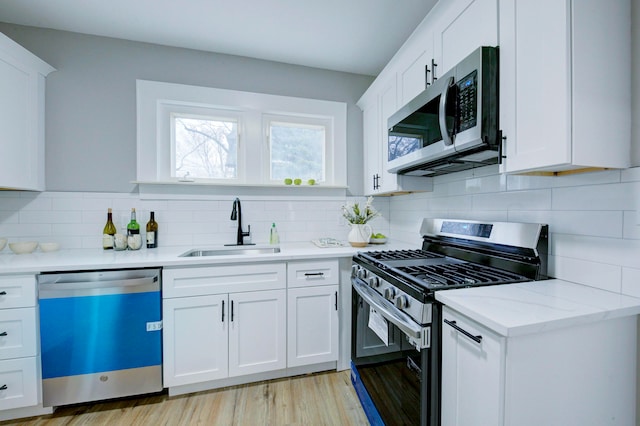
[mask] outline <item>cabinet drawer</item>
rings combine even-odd
[[[328,260],[324,261],[310,261],[288,262],[288,287],[299,287],[311,285],[330,285],[339,284],[339,264],[338,260]]]
[[[38,403],[37,396],[38,395],[37,388],[38,384],[37,375],[37,357],[29,357],[10,360],[0,361],[0,410],[11,409],[15,408],[33,406]]]
[[[31,307],[36,305],[36,279],[34,275],[20,275],[18,276],[6,276],[0,277],[0,309],[22,307]]]
[[[12,309],[0,310],[0,359],[9,359],[36,355],[36,308],[21,308],[19,309]]]
[[[286,288],[286,267],[285,263],[277,264],[265,264],[244,264],[207,267],[168,269],[163,269],[163,298],[168,298],[226,293]]]

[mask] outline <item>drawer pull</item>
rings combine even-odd
[[[4,337],[8,335],[8,334],[5,330],[5,332],[0,333],[0,337]]]
[[[324,276],[324,273],[322,272],[316,272],[314,273],[305,273],[305,277],[320,277]]]
[[[0,389],[1,390],[7,390],[8,388],[9,387],[5,384],[1,386]]]
[[[458,326],[456,321],[454,320],[450,320],[444,319],[445,323],[464,335],[477,343],[481,343],[482,339],[482,336],[480,335],[475,336],[467,331]]]
[[[0,291],[0,295],[7,295],[7,292],[5,291]]]

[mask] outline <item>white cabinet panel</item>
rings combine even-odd
[[[0,309],[35,306],[36,302],[36,280],[34,275],[21,275],[17,276],[6,276],[0,277]]]
[[[39,383],[37,371],[38,367],[36,357],[29,357],[0,361],[0,410],[32,406],[38,404],[38,389]]]
[[[36,344],[36,310],[33,306],[29,308],[11,309],[0,310],[0,359],[7,359],[23,357],[31,357],[35,356],[37,351]]]
[[[327,285],[339,283],[339,267],[338,260],[326,260],[324,261],[318,260],[316,261],[308,261],[288,262],[288,277],[287,284],[288,288],[297,287],[302,287],[312,285]]]
[[[163,304],[163,381],[165,387],[176,386],[198,382],[223,378],[228,376],[228,320],[225,316],[225,306],[227,302],[227,294],[219,295],[194,297],[188,298],[164,299]]]
[[[338,285],[330,285],[288,289],[288,346],[287,365],[291,367],[338,360]]]
[[[286,290],[281,290],[231,294],[229,297],[230,309],[229,348],[229,375],[234,376],[257,373],[267,371],[281,369],[286,367]]]
[[[578,1],[530,0],[500,0],[500,120],[505,140],[506,159],[500,170],[504,172],[560,172],[576,169],[629,167],[630,131],[631,127],[630,106],[630,4],[628,0],[612,2],[605,0]]]
[[[0,188],[35,190],[44,190],[44,112],[45,78],[54,69],[17,44],[5,35],[0,33],[0,94],[0,127],[2,134],[2,143],[0,143]]]

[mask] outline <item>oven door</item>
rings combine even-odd
[[[398,310],[385,299],[358,279],[353,279],[352,302],[352,381],[367,417],[372,425],[393,424],[430,425],[430,408],[429,393],[431,375],[430,370],[430,348],[417,349],[408,341],[425,329],[414,324],[404,323],[405,314]]]

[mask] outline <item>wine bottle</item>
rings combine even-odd
[[[140,227],[136,219],[136,213],[135,208],[132,208],[131,213],[131,217],[130,221],[127,226],[127,234],[128,248],[131,250],[136,250],[140,249],[141,245]]]
[[[146,226],[146,238],[147,248],[157,248],[158,228],[158,224],[155,220],[154,212],[152,210],[150,213],[150,218]]]
[[[114,245],[114,236],[116,233],[116,228],[112,220],[112,210],[110,207],[108,210],[107,221],[104,227],[103,232],[103,249],[107,250],[108,249],[113,249]]]

